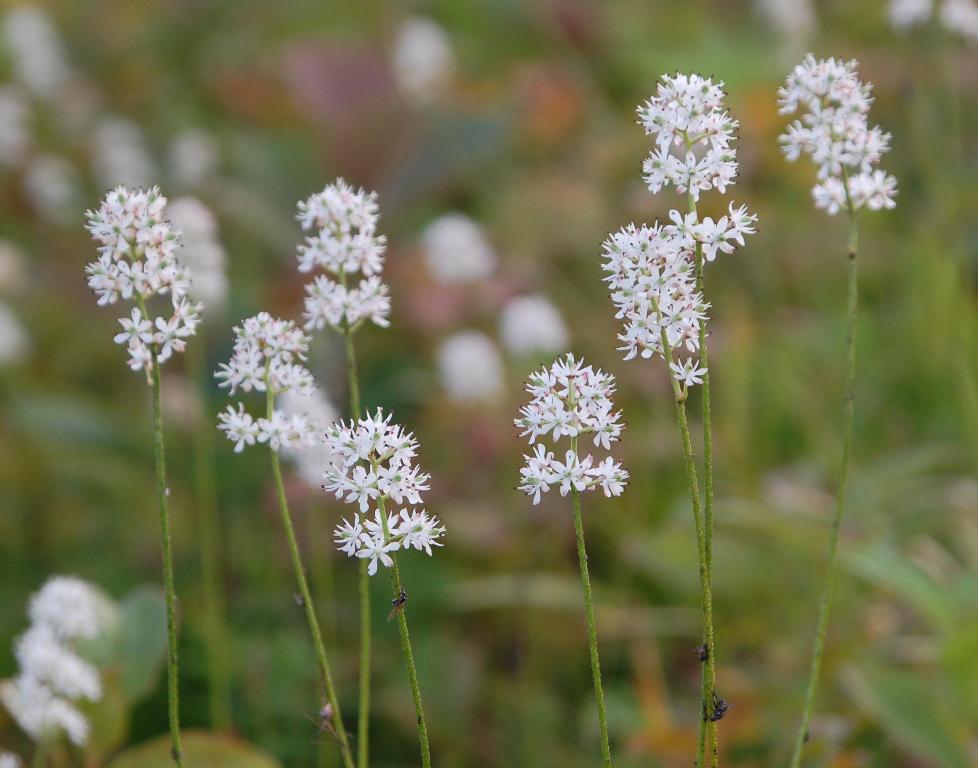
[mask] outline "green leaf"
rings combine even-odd
[[[978,622],[973,622],[959,627],[947,637],[943,647],[941,656],[946,678],[954,691],[958,702],[957,708],[963,717],[967,717],[973,728],[978,725]]]
[[[968,768],[971,764],[968,756],[967,730],[951,707],[933,690],[933,686],[917,676],[901,671],[879,671],[857,675],[855,683],[856,695],[863,705],[876,716],[885,732],[895,741],[917,756],[931,763],[937,768]]]
[[[849,569],[862,578],[890,592],[914,606],[921,614],[936,624],[941,630],[949,631],[953,628],[955,620],[955,601],[944,587],[936,582],[914,564],[887,547],[881,546],[849,553],[844,560]]]
[[[151,691],[164,660],[167,640],[166,614],[164,597],[160,589],[148,586],[141,586],[130,591],[120,602],[121,620],[119,630],[119,662],[121,669],[120,683],[122,691],[130,701],[137,700]]]
[[[183,768],[281,768],[281,764],[256,746],[224,736],[201,731],[182,731]],[[108,764],[108,768],[172,768],[173,762],[171,756],[169,735],[164,735],[142,745],[125,751]]]

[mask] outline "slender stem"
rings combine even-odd
[[[703,768],[707,741],[711,741],[716,758],[716,723],[708,719],[715,691],[716,665],[715,658],[712,607],[712,586],[708,569],[705,527],[697,476],[696,464],[692,446],[685,406],[686,392],[674,378],[670,376],[675,400],[690,498],[693,511],[701,591],[701,605],[703,617],[703,671],[701,679],[701,712],[697,754],[695,765]],[[672,350],[663,327],[660,331],[660,342],[667,360],[671,359]]]
[[[405,607],[403,603],[397,613],[397,621],[402,649],[404,656],[416,714],[423,768],[431,768],[431,761],[428,731],[423,707],[407,620]],[[391,570],[394,597],[398,600],[404,591],[400,576],[396,554],[391,552],[392,565]],[[390,534],[385,507],[385,499],[382,495],[378,500],[379,513],[382,523],[385,541],[389,541]]]
[[[707,334],[707,319],[701,319],[698,325],[700,362],[705,371],[701,389],[702,397],[704,461],[703,554],[705,561],[707,587],[704,591],[704,618],[708,618],[704,631],[704,645],[709,658],[703,668],[702,689],[704,706],[708,707],[712,702],[716,670],[715,631],[712,619],[712,584],[714,505],[713,452],[711,396]],[[698,745],[698,765],[702,766],[705,755],[706,741],[709,737],[711,751],[711,763],[715,768],[719,763],[717,723],[704,719],[699,730]],[[701,243],[697,242],[695,248],[695,262],[697,290],[704,295],[704,260]],[[695,198],[691,190],[687,192],[688,211],[698,216]],[[710,603],[708,611],[705,604],[708,598]]]
[[[42,739],[36,746],[31,762],[31,768],[45,768],[50,764],[49,755],[50,750],[48,741]]]
[[[854,207],[848,195],[848,176],[844,168],[843,181],[846,192],[849,221],[848,257],[845,394],[843,440],[841,462],[835,512],[831,527],[826,571],[822,591],[815,639],[801,724],[796,737],[790,768],[799,768],[804,747],[809,738],[809,730],[815,702],[830,614],[836,573],[840,528],[844,510],[849,477],[853,429],[855,393],[855,346],[858,300],[858,222]]]
[[[154,428],[154,445],[157,494],[161,531],[163,569],[166,604],[168,648],[167,661],[169,724],[171,739],[171,752],[173,761],[178,768],[182,768],[182,756],[179,719],[179,699],[176,600],[174,585],[168,505],[168,491],[166,478],[165,451],[161,407],[161,386],[158,360],[155,344],[151,348],[151,372]]]
[[[285,493],[277,450],[270,448],[270,457],[283,526],[284,527],[302,603],[306,617],[327,699],[332,708],[332,724],[335,735],[339,742],[344,764],[348,768],[354,768],[354,763],[333,682],[332,675],[314,606],[308,585]],[[271,419],[274,412],[274,396],[266,373],[267,407],[267,417]]]
[[[204,601],[207,667],[209,690],[209,708],[212,727],[227,731],[231,725],[231,689],[228,662],[230,637],[228,632],[226,601],[221,585],[221,554],[219,542],[220,523],[216,487],[214,443],[211,430],[204,427],[202,419],[194,430],[193,447],[195,470],[199,551]],[[188,369],[199,393],[203,407],[207,406],[207,391],[204,360],[205,343],[200,337],[187,353]]]
[[[590,660],[599,724],[601,743],[602,763],[606,768],[610,768],[612,763],[604,696],[600,666],[596,626],[584,535],[580,495],[579,491],[572,487],[572,500],[574,515],[579,565],[584,596]],[[571,450],[576,454],[576,437],[573,437]]]
[[[360,641],[357,757],[359,768],[366,768],[369,764],[369,727],[371,680],[371,623],[370,600],[370,580],[367,560],[361,559],[359,564],[358,579],[358,588],[360,619]],[[355,420],[362,415],[357,361],[352,330],[347,326],[344,334],[350,403],[351,418]]]

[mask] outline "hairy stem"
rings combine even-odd
[[[703,706],[707,708],[712,704],[716,672],[715,632],[712,615],[712,584],[714,505],[713,453],[711,396],[707,335],[707,320],[703,319],[698,323],[700,364],[706,370],[701,389],[702,397],[704,462],[703,547],[707,587],[703,590],[704,602],[704,644],[708,658],[703,668],[701,687]],[[718,739],[716,723],[703,718],[699,732],[697,765],[704,766],[706,742],[709,738],[711,754],[710,761],[714,768],[719,764]],[[704,296],[704,259],[701,244],[697,242],[695,249],[696,289]],[[696,201],[690,190],[687,194],[688,212],[698,215]]]
[[[227,730],[231,725],[231,700],[230,673],[228,665],[230,639],[227,626],[226,600],[221,585],[220,521],[217,497],[213,435],[203,419],[194,430],[193,441],[197,511],[197,528],[205,615],[204,619],[209,697],[209,711],[212,728]],[[198,390],[202,405],[206,409],[207,395],[204,359],[205,348],[204,339],[200,337],[197,344],[193,344],[187,355],[188,371]]]
[[[832,603],[837,564],[840,529],[845,507],[851,460],[855,396],[855,348],[858,300],[858,222],[855,210],[848,195],[848,174],[843,170],[843,181],[846,192],[849,221],[849,231],[847,260],[846,351],[845,391],[843,441],[835,512],[830,533],[827,563],[820,603],[814,647],[810,667],[802,719],[795,741],[790,768],[799,768],[804,747],[808,740],[811,720],[813,714]]]
[[[590,661],[599,724],[601,743],[602,763],[605,768],[610,768],[612,762],[600,665],[595,617],[584,535],[580,495],[576,488],[571,490],[580,573],[584,597]],[[576,436],[572,440],[572,451],[576,454]]]
[[[156,486],[161,532],[163,570],[166,604],[168,649],[167,653],[168,715],[171,738],[171,754],[175,765],[182,768],[182,757],[179,718],[179,686],[176,611],[176,598],[174,584],[168,504],[168,491],[166,477],[165,452],[161,406],[161,385],[157,353],[154,345],[151,349],[151,368]]]
[[[421,695],[407,621],[405,605],[402,603],[396,613],[400,639],[415,708],[423,768],[431,768],[431,758],[427,725],[422,703]],[[391,570],[394,597],[397,601],[404,594],[396,554],[391,552],[392,565]],[[390,534],[385,507],[385,500],[382,495],[378,500],[379,513],[382,523],[385,541],[390,541]]]
[[[354,768],[354,762],[335,690],[331,671],[325,647],[305,573],[285,493],[278,454],[276,450],[269,448],[270,457],[283,526],[286,536],[302,603],[313,643],[327,702],[332,708],[332,727],[339,744],[345,768]],[[267,417],[271,419],[274,412],[274,396],[266,371]]]
[[[360,620],[359,698],[358,705],[358,730],[357,755],[359,768],[366,768],[369,764],[369,734],[371,675],[371,645],[370,578],[367,571],[368,563],[365,559],[360,559],[358,576],[358,589]],[[347,327],[344,333],[351,417],[354,421],[362,416],[357,360],[351,328]]]

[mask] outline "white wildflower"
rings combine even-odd
[[[436,279],[445,284],[469,282],[485,279],[493,273],[497,265],[498,259],[494,250],[481,226],[466,215],[459,213],[448,213],[432,221],[423,232],[421,242],[423,253],[430,272]]]
[[[188,129],[176,135],[170,144],[168,152],[168,162],[170,175],[178,186],[186,188],[194,188],[199,186],[213,175],[217,169],[219,158],[219,148],[216,139],[206,131],[199,129]]]
[[[16,365],[24,361],[27,357],[31,346],[29,337],[23,325],[15,313],[4,303],[0,301],[0,366]]]
[[[571,447],[565,451],[562,462],[556,459],[554,453],[537,444],[532,455],[526,455],[519,488],[532,498],[534,505],[555,484],[563,497],[572,490],[581,492],[599,487],[608,495],[619,495],[623,490],[629,474],[620,464],[609,459],[594,465],[594,458],[589,454],[581,458],[578,452],[578,437],[590,436],[595,446],[610,448],[610,443],[618,440],[622,431],[621,414],[614,411],[611,397],[615,390],[614,377],[600,370],[596,371],[569,355],[549,366],[531,375],[525,388],[531,395],[531,403],[521,408],[519,417],[514,422],[531,444],[547,436],[555,444],[564,436],[571,438]]]
[[[26,102],[15,88],[8,86],[0,87],[0,166],[14,167],[23,163],[31,146],[30,112]]]
[[[411,17],[403,23],[397,33],[391,57],[391,65],[395,81],[403,96],[412,103],[425,104],[435,99],[450,82],[454,74],[456,63],[451,40],[446,30],[433,20],[421,17]]]
[[[335,423],[327,430],[326,444],[333,458],[332,463],[326,465],[323,489],[348,503],[356,504],[358,510],[352,521],[343,520],[337,527],[334,536],[338,549],[350,556],[370,559],[369,572],[372,576],[380,564],[390,568],[393,562],[390,554],[400,549],[416,549],[431,555],[445,531],[438,519],[421,510],[402,508],[398,513],[382,514],[380,509],[404,504],[417,505],[422,503],[421,494],[428,489],[430,476],[419,468],[415,461],[419,447],[413,435],[391,423],[391,416],[379,411],[349,424]]]
[[[502,393],[504,376],[502,360],[494,343],[484,334],[478,331],[468,330],[456,333],[441,343],[437,356],[442,387],[454,402],[465,403],[492,401]]]
[[[313,391],[313,376],[303,364],[309,344],[309,337],[291,321],[277,319],[263,312],[234,327],[235,341],[231,360],[220,365],[215,375],[221,387],[226,387],[230,396],[240,390],[262,392],[271,398],[291,392],[308,395]],[[288,413],[274,407],[267,416],[254,419],[239,402],[236,408],[230,404],[218,417],[218,427],[235,445],[235,452],[241,452],[247,445],[266,444],[273,450],[300,450],[315,443],[318,425],[303,413]]]
[[[88,285],[98,297],[99,305],[114,304],[121,298],[139,304],[139,313],[133,312],[130,320],[120,319],[124,332],[116,336],[116,341],[127,345],[132,370],[146,370],[148,380],[154,352],[159,363],[165,363],[174,352],[182,352],[188,339],[195,334],[199,323],[201,306],[186,300],[191,277],[176,255],[180,235],[166,219],[166,199],[157,188],[133,191],[119,186],[107,194],[98,211],[86,211],[87,228],[99,246],[100,259],[87,265]],[[167,315],[146,315],[147,304],[154,296],[168,296],[171,313]],[[152,337],[145,335],[143,321],[152,321]],[[140,333],[131,333],[131,324],[139,322]]]
[[[933,12],[934,0],[891,0],[888,9],[888,17],[891,25],[900,32],[912,27],[926,23],[930,18]]]
[[[94,638],[114,622],[116,609],[109,598],[91,584],[75,577],[65,576],[56,576],[49,579],[44,585],[30,600],[28,614],[32,623],[49,629],[57,636],[66,641]]]
[[[337,411],[323,391],[316,389],[307,395],[295,390],[290,390],[279,396],[276,405],[287,416],[302,415],[308,420],[315,435],[314,442],[298,451],[288,449],[284,455],[293,460],[299,477],[311,488],[320,488],[323,469],[333,461],[333,456],[324,439],[326,427],[336,421],[338,417]]]
[[[7,49],[12,53],[14,73],[17,80],[37,96],[46,99],[56,97],[70,74],[65,58],[62,42],[47,13],[40,6],[24,5],[8,11],[3,24],[3,36]]]
[[[947,30],[964,37],[967,41],[974,45],[978,44],[978,5],[972,0],[945,0],[941,8],[940,21]]]
[[[849,205],[855,210],[865,207],[876,210],[895,207],[896,178],[874,168],[889,149],[890,136],[877,126],[869,127],[867,117],[872,101],[871,86],[859,81],[856,61],[844,62],[836,59],[818,60],[810,53],[792,72],[779,92],[779,102],[782,114],[805,110],[802,118],[793,122],[781,137],[782,150],[790,162],[805,154],[809,155],[818,167],[818,182],[812,191],[815,205],[833,215]]]
[[[22,764],[19,758],[14,754],[6,752],[0,752],[0,768],[21,768]]]
[[[761,14],[772,28],[783,36],[789,44],[795,45],[812,36],[816,31],[818,25],[813,0],[756,0],[756,5]]]
[[[316,231],[298,249],[299,270],[306,273],[321,268],[327,274],[317,276],[306,288],[304,319],[306,330],[319,330],[328,325],[341,332],[352,332],[367,320],[385,328],[389,323],[390,303],[387,286],[380,279],[387,239],[376,232],[379,214],[375,193],[353,188],[340,178],[334,184],[328,185],[320,192],[299,203],[297,217],[303,229]]]

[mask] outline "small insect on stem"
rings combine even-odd
[[[709,660],[709,650],[706,644],[702,644],[691,650],[696,653],[698,658],[700,662],[705,662]]]
[[[704,701],[704,720],[712,722],[718,722],[726,715],[731,706],[727,701],[719,697],[714,690],[713,697],[713,703],[712,712],[708,712],[707,704]]]
[[[298,593],[293,593],[293,597],[296,603],[299,607],[303,608],[305,607],[305,603],[304,599],[302,595]]]
[[[316,724],[319,733],[327,733],[334,737],[337,736],[332,723],[333,713],[333,707],[329,702],[325,702],[318,713],[318,720],[312,716],[307,714],[307,719]],[[322,742],[316,742],[317,744]]]
[[[397,615],[399,613],[404,610],[404,607],[408,599],[408,594],[404,591],[400,591],[397,597],[392,600],[392,608],[387,617],[387,621],[393,620]]]

